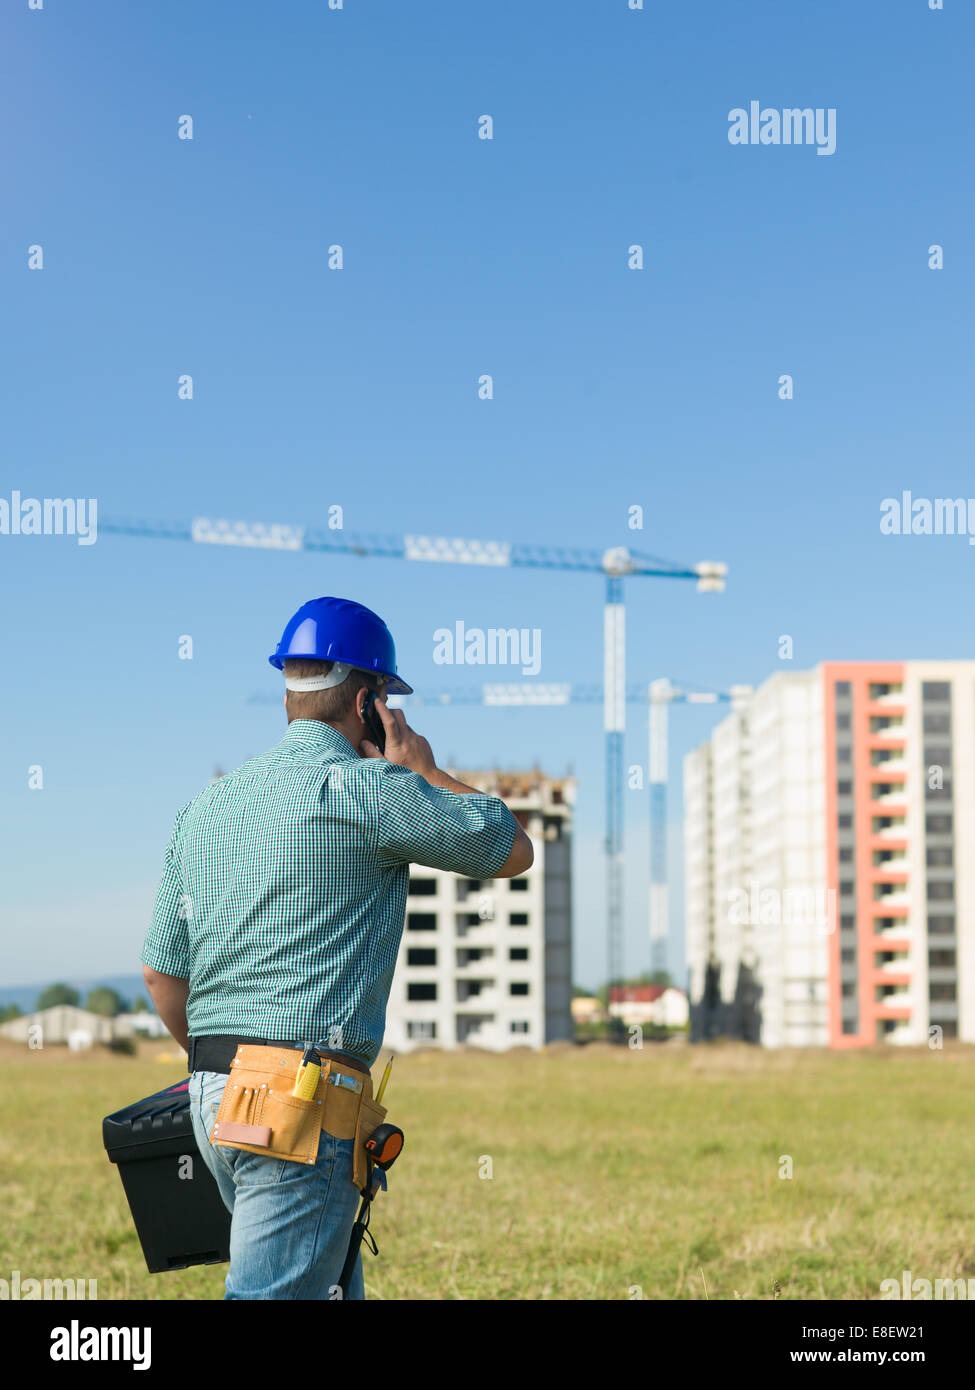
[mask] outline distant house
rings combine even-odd
[[[116,1038],[146,1037],[150,1038],[167,1037],[168,1032],[159,1016],[152,1012],[124,1014],[109,1018],[72,1005],[57,1005],[50,1008],[20,1017],[0,1025],[0,1036],[14,1041],[39,1045],[66,1045],[73,1051],[84,1050],[96,1043],[107,1043]]]
[[[655,985],[614,987],[610,990],[609,1013],[628,1025],[641,1025],[646,1023],[673,1028],[683,1027],[687,1024],[689,1015],[686,993],[678,988]]]
[[[606,1015],[600,1000],[593,996],[576,996],[571,1001],[571,1011],[574,1024],[584,1024],[602,1020]]]
[[[69,1045],[75,1050],[81,1050],[95,1042],[109,1042],[113,1036],[113,1020],[72,1005],[57,1005],[45,1010],[24,1015],[0,1025],[0,1036],[23,1043],[33,1042],[33,1046],[58,1044]]]
[[[154,1012],[145,1011],[138,1013],[121,1013],[112,1020],[115,1037],[139,1037],[156,1038],[169,1036],[168,1030],[160,1017]]]

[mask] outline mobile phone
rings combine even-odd
[[[366,725],[370,740],[376,745],[380,752],[384,752],[385,746],[385,729],[381,719],[374,707],[378,692],[369,691],[363,704],[362,717]]]

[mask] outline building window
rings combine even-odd
[[[841,781],[843,780],[837,782],[837,792],[839,796],[848,796],[852,794],[852,781]]]
[[[936,767],[944,769],[951,767],[951,752],[950,747],[940,746],[933,746],[924,748],[924,762],[929,768]]]
[[[836,751],[837,761],[847,763],[851,762],[852,752],[850,746],[839,746]]]
[[[511,913],[509,916],[509,925],[514,926],[527,926],[529,923],[529,917],[527,913]]]
[[[851,716],[847,713],[838,713],[836,717],[836,728],[839,730],[849,730],[851,726]]]
[[[836,696],[851,696],[851,681],[837,681],[835,684],[835,692]]]
[[[926,712],[923,717],[923,732],[930,733],[951,734],[951,719],[949,714]]]
[[[855,1019],[845,1018],[842,1022],[842,1033],[845,1035],[855,1035],[857,1032],[857,1024]]]
[[[840,894],[843,896],[853,895],[855,891],[855,885],[854,881],[840,881]]]
[[[950,686],[948,682],[922,682],[922,698],[926,701],[950,701]]]
[[[523,1020],[512,1020],[510,1023],[510,1032],[516,1034],[527,1034],[530,1030],[530,1025],[529,1021]]]
[[[932,982],[929,986],[929,997],[932,1002],[952,1002],[956,1000],[956,987],[955,983],[938,983]]]
[[[926,815],[926,830],[928,834],[951,834],[953,829],[951,814],[932,814]]]
[[[527,892],[529,888],[529,879],[522,877],[520,878],[513,878],[509,880],[509,886],[511,891],[518,891]]]
[[[509,994],[512,996],[527,996],[529,993],[529,984],[525,982],[511,982],[509,985]]]
[[[516,961],[527,961],[529,958],[529,952],[527,947],[511,947],[509,950],[509,960]]]
[[[928,917],[928,930],[930,934],[941,935],[950,935],[954,934],[955,928],[955,919],[953,915],[937,915]]]
[[[407,952],[407,966],[437,966],[437,950],[432,948],[409,948]]]
[[[437,1038],[437,1026],[435,1021],[408,1021],[406,1025],[407,1037],[412,1040],[420,1040],[431,1041]]]
[[[929,968],[935,968],[952,969],[956,968],[956,951],[947,949],[933,949],[929,951]]]
[[[840,829],[852,829],[853,819],[851,815],[847,813],[845,813],[838,816],[838,825]]]
[[[929,880],[927,884],[927,896],[929,900],[942,901],[953,899],[953,885],[951,881],[936,881]]]
[[[853,861],[853,852],[852,848],[841,848],[839,851],[839,861],[842,863],[849,863]]]
[[[407,916],[407,930],[418,931],[429,931],[436,930],[437,924],[437,918],[436,914],[430,913],[409,913]]]
[[[435,982],[428,983],[414,982],[407,985],[407,999],[414,1002],[425,1001],[437,1001],[437,987]]]
[[[841,915],[841,930],[854,930],[856,926],[856,920],[855,915]]]
[[[846,998],[851,998],[856,997],[856,982],[846,982],[842,984],[842,996]]]
[[[841,961],[845,964],[854,964],[856,961],[856,950],[853,948],[846,948],[841,951]]]
[[[927,867],[953,867],[953,852],[951,847],[932,847],[927,849],[926,854]]]
[[[409,896],[424,896],[435,895],[437,882],[434,878],[411,878],[409,879],[408,892]]]

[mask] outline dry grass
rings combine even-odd
[[[594,1046],[502,1055],[421,1053],[399,1059],[390,1090],[390,1119],[404,1127],[408,1145],[373,1218],[382,1256],[365,1258],[368,1296],[395,1299],[627,1299],[638,1289],[650,1299],[857,1299],[878,1297],[880,1281],[908,1269],[931,1279],[975,1276],[971,1234],[975,1161],[975,1049],[768,1054],[730,1044],[700,1048],[646,1047],[641,1053]],[[100,1298],[204,1299],[222,1296],[223,1268],[201,1268],[153,1276],[146,1273],[119,1179],[101,1147],[101,1116],[179,1078],[180,1066],[155,1062],[160,1045],[145,1045],[137,1059],[50,1049],[35,1054],[7,1045],[0,1050],[0,1089],[6,1121],[0,1140],[0,1180],[5,1216],[0,1244],[0,1274],[98,1278]],[[793,1178],[779,1178],[782,1156],[792,1158]]]

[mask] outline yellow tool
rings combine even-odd
[[[384,1071],[378,1091],[375,1097],[376,1104],[381,1104],[384,1093],[387,1085],[394,1058],[391,1056]]]
[[[321,1074],[321,1058],[318,1052],[313,1048],[308,1048],[303,1055],[301,1065],[298,1070],[292,1092],[293,1097],[306,1100],[314,1099]]]

